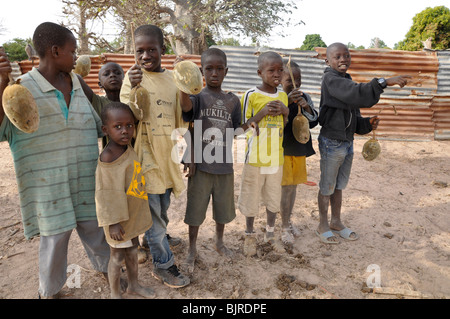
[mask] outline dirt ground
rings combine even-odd
[[[168,299],[206,298],[211,299],[339,299],[450,298],[450,185],[450,141],[427,141],[419,142],[380,140],[382,152],[376,160],[369,162],[362,159],[361,150],[366,138],[355,139],[355,155],[350,183],[344,192],[342,214],[344,223],[358,233],[360,237],[357,241],[341,240],[339,245],[327,245],[320,242],[314,231],[318,225],[317,186],[298,185],[292,223],[301,229],[302,235],[282,253],[278,253],[262,241],[265,222],[264,208],[256,221],[258,240],[258,255],[247,258],[242,254],[245,220],[238,210],[236,219],[226,227],[225,242],[235,255],[232,259],[219,256],[213,247],[215,225],[212,220],[210,207],[207,219],[200,229],[198,245],[200,255],[189,286],[179,289],[170,289],[151,276],[151,260],[139,265],[140,282],[156,289],[157,298]],[[14,169],[8,144],[0,142],[0,299],[37,299],[38,279],[38,254],[39,238],[24,240]],[[62,290],[64,299],[109,299],[109,287],[101,275],[92,271],[77,234],[73,232],[69,247],[68,264],[80,270],[78,286],[74,280]],[[169,213],[170,221],[168,229],[171,236],[181,238],[183,243],[173,249],[177,264],[181,265],[187,254],[188,228],[183,221],[186,199],[185,191],[179,198],[173,198]],[[319,182],[319,154],[307,159],[309,181]],[[235,168],[235,190],[236,200],[239,193],[242,164],[236,163]],[[381,281],[381,289],[371,290],[364,286]],[[276,232],[280,235],[280,222],[278,218]],[[314,136],[314,147],[318,153],[317,140]]]

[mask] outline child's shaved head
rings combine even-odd
[[[258,68],[261,69],[266,62],[270,60],[280,59],[278,60],[282,62],[282,57],[277,53],[272,51],[268,51],[263,53],[258,57]]]
[[[227,65],[227,58],[225,53],[221,50],[217,48],[210,48],[202,53],[201,58],[201,59],[202,66],[207,57],[214,55],[222,58],[225,66]]]
[[[108,115],[110,111],[117,110],[122,110],[132,113],[130,114],[134,117],[133,113],[128,105],[120,102],[111,102],[103,107],[100,115],[103,125],[106,125],[108,121]]]
[[[73,37],[73,33],[68,29],[62,26],[55,23],[49,22],[44,22],[37,27],[34,33],[33,38],[33,43],[36,50],[40,58],[44,57],[48,49],[55,45],[62,47],[66,44],[67,40],[71,37]]]
[[[159,43],[161,48],[164,46],[164,37],[163,33],[161,29],[155,25],[151,25],[149,24],[147,25],[142,25],[137,28],[134,33],[135,37],[142,36],[149,36],[157,38],[158,42]]]
[[[335,49],[340,48],[344,48],[348,50],[348,48],[345,44],[337,42],[332,44],[327,47],[326,54],[327,58],[329,58],[329,54],[335,50]]]

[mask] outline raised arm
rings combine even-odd
[[[93,90],[90,88],[80,75],[77,74],[78,79],[85,94],[89,101],[92,103],[93,98],[94,94]]]
[[[387,78],[386,81],[387,86],[392,86],[397,85],[401,87],[402,88],[407,84],[408,80],[412,78],[411,76],[405,75],[401,75],[399,76],[393,77],[391,78]]]
[[[190,98],[189,94],[180,91],[180,105],[183,112],[187,112],[191,111],[193,107],[192,102]]]
[[[2,102],[3,93],[6,87],[8,86],[9,82],[9,75],[12,71],[12,68],[10,63],[5,52],[4,52],[3,48],[0,47],[0,122],[1,124],[3,120],[5,115]]]
[[[133,88],[142,82],[143,77],[143,73],[141,68],[139,65],[135,64],[129,69],[128,74],[129,81],[131,85],[131,88]]]
[[[378,83],[376,78],[367,83],[359,83],[355,82],[350,79],[334,75],[323,77],[323,86],[325,85],[331,97],[341,102],[342,103],[334,103],[333,107],[346,109],[350,106],[354,108],[365,108],[370,107],[378,103],[380,96],[383,92],[382,87]]]

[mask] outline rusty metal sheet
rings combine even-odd
[[[98,73],[101,67],[108,62],[115,62],[123,67],[125,74],[135,63],[135,59],[133,54],[119,54],[108,53],[90,57],[91,61],[91,72],[85,77],[83,79],[94,92],[95,94],[104,95],[104,93],[99,86]],[[22,75],[26,73],[34,67],[38,67],[39,63],[39,58],[33,62],[27,60],[19,62]],[[176,58],[176,55],[163,55],[161,61],[162,67],[171,70],[173,69],[173,64]],[[187,60],[191,60],[200,67],[201,65],[201,60],[199,55],[182,55],[181,57]]]
[[[438,80],[437,76],[439,69],[439,62],[436,51],[405,51],[378,49],[368,49],[366,50],[349,50],[351,55],[351,65],[348,72],[352,77],[355,82],[368,82],[375,77],[382,77],[387,78],[402,75],[409,75],[413,77],[405,88],[401,89],[393,87],[388,87],[384,95],[425,95],[436,94],[438,89]],[[316,48],[319,59],[325,59],[326,55],[326,48]]]
[[[350,50],[352,62],[348,72],[355,82],[368,82],[375,77],[383,77],[387,78],[402,75],[409,75],[413,77],[403,89],[396,86],[386,88],[380,99],[379,103],[370,109],[361,109],[361,114],[368,117],[378,115],[381,120],[377,130],[378,135],[389,137],[417,138],[434,139],[436,123],[441,121],[435,117],[435,113],[431,107],[433,98],[438,93],[438,83],[439,61],[436,51],[414,51],[416,52],[376,49]],[[316,48],[319,59],[326,59],[326,48]],[[396,116],[392,105],[397,109]]]
[[[430,139],[434,138],[434,128],[433,111],[430,107],[432,97],[426,97],[400,98],[381,98],[378,104],[371,108],[365,109],[361,109],[361,116],[368,117],[377,116],[381,119],[376,133],[381,136],[419,137]]]
[[[123,67],[126,73],[130,67],[135,64],[135,58],[133,54],[120,54],[106,53],[101,55],[101,59],[103,64],[109,62],[115,62],[119,64]],[[163,55],[161,59],[161,67],[171,70],[173,69],[173,64],[177,56],[175,55]],[[190,60],[197,64],[200,68],[201,65],[200,60],[200,55],[181,55],[182,59]]]

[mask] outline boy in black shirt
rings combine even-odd
[[[310,96],[299,89],[301,85],[301,69],[297,63],[291,62],[292,75],[295,83],[293,82],[286,64],[285,65],[282,77],[282,84],[284,92],[288,94],[289,108],[288,122],[285,127],[283,141],[284,158],[283,171],[282,188],[280,209],[282,224],[282,242],[286,244],[294,244],[294,238],[299,236],[300,232],[295,226],[291,224],[291,217],[296,196],[297,184],[307,183],[306,158],[315,154],[311,137],[306,144],[299,143],[294,136],[292,129],[292,124],[300,109],[302,114],[309,120],[309,128],[314,128],[318,123],[318,114],[314,107],[313,102]]]
[[[318,202],[320,222],[316,233],[322,242],[336,245],[338,241],[333,232],[348,240],[355,240],[359,237],[355,232],[343,225],[340,218],[342,201],[342,191],[346,186],[349,179],[353,157],[353,142],[354,134],[366,134],[377,128],[379,120],[377,116],[370,118],[362,118],[358,108],[370,108],[376,104],[387,86],[399,85],[401,87],[406,86],[409,76],[398,76],[386,79],[376,78],[367,83],[354,83],[347,72],[351,62],[351,56],[347,47],[341,43],[335,43],[327,47],[326,62],[329,67],[325,69],[322,83],[319,116],[319,122],[321,129],[318,140],[321,158],[320,163],[321,174],[318,197]],[[331,221],[328,225],[328,207],[331,203]]]

